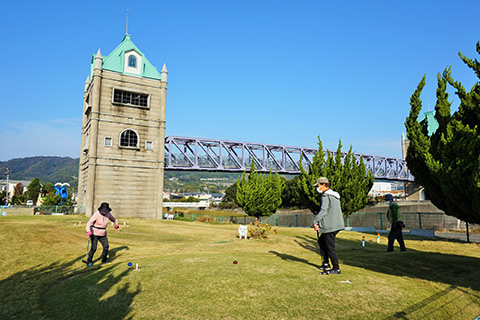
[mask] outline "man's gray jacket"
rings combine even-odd
[[[319,231],[322,233],[328,233],[338,231],[344,229],[344,222],[342,213],[341,208],[340,199],[340,195],[336,192],[330,189],[329,189],[323,193],[321,207],[319,213],[314,217],[313,224],[319,224]]]

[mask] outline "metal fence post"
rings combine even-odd
[[[349,215],[347,215],[346,218],[347,227],[351,227],[349,225]]]
[[[295,215],[296,221],[296,227],[298,227],[298,214]],[[277,225],[278,227],[278,224]]]
[[[278,226],[278,213],[276,216],[276,226]]]
[[[380,229],[383,230],[383,213],[379,213],[380,217]]]
[[[422,229],[421,214],[421,212],[418,212],[419,222],[419,229]]]

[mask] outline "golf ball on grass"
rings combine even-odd
[[[129,262],[128,265],[129,267],[132,266],[132,262]]]

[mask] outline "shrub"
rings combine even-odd
[[[212,223],[217,222],[217,219],[213,217],[209,216],[201,216],[203,217],[199,217],[196,221],[204,223]]]
[[[267,222],[266,224],[258,223],[256,224],[250,223],[248,227],[248,232],[247,236],[250,238],[259,238],[263,239],[267,238],[271,231],[272,232],[277,235],[277,229],[273,229],[273,232],[271,228],[271,227]]]

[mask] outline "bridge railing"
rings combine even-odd
[[[286,174],[300,174],[300,160],[306,171],[312,162],[317,149],[248,142],[170,136],[165,139],[165,170],[223,171],[232,172],[242,172],[249,169],[253,158],[255,168],[258,172],[267,173],[271,171]],[[355,153],[355,157],[358,163],[362,157],[366,168],[371,171],[376,179],[412,181],[414,180],[407,167],[405,160],[371,155],[366,155]],[[336,152],[328,151],[335,156]],[[344,158],[347,153],[342,153]]]

